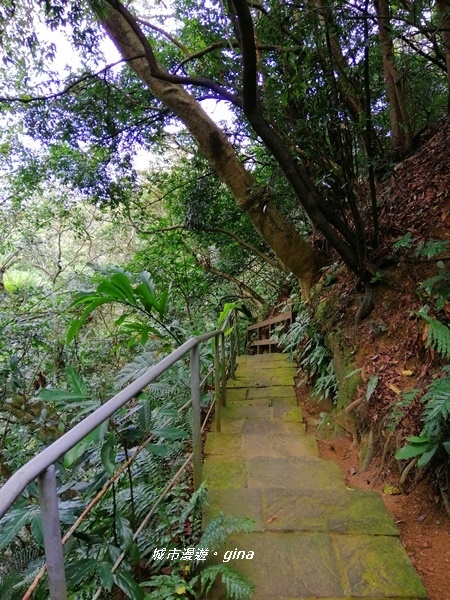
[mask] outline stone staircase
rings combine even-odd
[[[305,432],[301,409],[297,405],[293,382],[296,370],[282,353],[240,357],[235,379],[227,383],[227,406],[222,409],[222,427],[220,433],[208,433],[205,450],[204,478],[208,485],[210,504],[205,520],[213,518],[222,512],[227,516],[241,515],[249,517],[256,522],[252,533],[230,536],[225,547],[210,558],[211,562],[222,562],[226,551],[241,550],[254,553],[253,558],[238,558],[230,552],[227,564],[248,577],[255,585],[254,600],[268,600],[369,598],[374,599],[426,599],[426,593],[398,537],[398,531],[386,510],[379,493],[347,489],[337,465],[319,458],[315,437]],[[217,584],[207,597],[213,600],[225,599],[225,591]]]

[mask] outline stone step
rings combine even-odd
[[[228,538],[224,548],[212,551],[208,563],[224,563],[246,576],[256,585],[252,600],[348,600],[422,600],[426,593],[398,537],[398,531],[377,493],[347,489],[336,464],[317,458],[317,445],[313,436],[306,434],[302,411],[297,405],[293,380],[297,372],[284,355],[268,354],[251,357],[240,357],[236,380],[227,383],[227,406],[223,408],[221,432],[208,433],[205,448],[204,478],[207,484],[210,504],[205,515],[205,524],[222,513],[229,517],[240,515],[250,518],[255,522],[253,533],[234,535]],[[225,600],[224,588],[218,582],[206,597],[210,600]]]
[[[261,372],[255,375],[251,374],[247,374],[240,376],[238,376],[234,379],[227,381],[227,389],[244,388],[257,388],[275,386],[293,386],[293,375],[290,373],[273,373],[270,371],[264,371],[266,372]]]
[[[254,599],[334,599],[355,598],[377,600],[384,598],[403,600],[426,598],[426,592],[399,540],[394,536],[343,535],[318,532],[269,532],[232,535],[222,550],[213,553],[209,560],[209,564],[225,563],[255,583]],[[218,600],[225,599],[223,587],[219,584],[214,586],[208,598]],[[237,558],[237,551],[244,551],[245,557]]]
[[[274,458],[291,457],[318,457],[319,454],[315,436],[308,434],[298,435],[298,433],[293,435],[288,434],[281,436],[278,434],[271,434],[262,436],[258,433],[245,433],[231,434],[210,432],[207,436],[204,452],[205,456],[217,455],[222,456],[238,457],[243,460],[258,457],[270,457]]]
[[[291,365],[292,363],[289,359],[289,355],[282,353],[266,353],[268,354],[254,355],[241,355],[237,357],[237,361],[239,365],[249,363],[249,364],[262,363],[281,363],[286,362]]]
[[[386,509],[380,495],[375,492],[345,489],[337,490],[291,490],[275,488],[260,489],[256,488],[226,489],[220,490],[212,489],[208,491],[209,506],[205,514],[205,522],[216,517],[222,512],[228,517],[242,515],[255,521],[253,532],[274,531],[306,531],[329,532],[351,535],[371,535],[398,536],[398,530]]]
[[[277,458],[269,457],[259,457],[251,458],[245,461],[238,457],[210,455],[204,464],[203,477],[206,482],[207,488],[211,490],[218,490],[246,488],[271,488],[305,490],[336,490],[345,489],[345,485],[338,468],[334,463],[311,457],[300,458],[294,457]]]
[[[269,401],[265,402],[250,402],[228,402],[226,407],[221,408],[221,420],[225,421],[237,419],[243,419],[259,421],[260,420],[277,420],[291,422],[303,423],[303,413],[301,408],[294,405],[287,406],[282,402],[277,402],[271,405]]]
[[[227,401],[239,401],[257,399],[265,399],[286,398],[296,402],[296,396],[294,387],[290,385],[288,386],[279,386],[255,388],[251,387],[235,388],[231,388],[227,387]]]

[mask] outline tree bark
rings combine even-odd
[[[107,10],[101,16],[102,25],[120,52],[140,78],[160,101],[176,115],[189,131],[217,174],[231,192],[242,210],[247,214],[259,234],[288,269],[298,277],[305,295],[308,296],[310,287],[318,272],[320,261],[316,252],[299,234],[293,226],[278,210],[271,200],[267,190],[258,186],[251,173],[244,168],[225,134],[204,111],[198,101],[179,84],[153,76],[152,66],[146,53],[153,51],[138,34],[136,28],[136,23],[132,23],[110,5],[115,2],[108,2],[105,6]],[[159,72],[163,71],[158,64]]]
[[[450,113],[450,6],[446,0],[436,0],[436,9],[440,19],[439,28],[441,35],[442,43],[444,47],[444,54],[447,70],[447,85],[448,89],[447,112]]]
[[[391,29],[390,8],[388,0],[374,0],[379,30],[379,36],[381,47],[386,88],[390,111],[390,118],[392,137],[392,149],[394,154],[402,155],[411,149],[412,139],[412,135],[409,117],[407,112],[405,100],[402,87],[402,79],[396,68],[394,58],[394,47],[390,33]]]

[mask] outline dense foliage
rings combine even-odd
[[[170,5],[157,1],[71,0],[5,0],[0,7],[0,179],[0,476],[4,478],[191,335],[214,328],[224,306],[232,302],[247,314],[259,314],[299,281],[306,298],[324,260],[342,259],[363,285],[367,300],[361,318],[371,309],[371,287],[384,278],[379,262],[381,210],[374,184],[414,148],[419,132],[446,113],[449,105],[450,21],[448,2],[332,1],[272,2],[174,0]],[[189,412],[181,411],[189,396],[187,366],[181,363],[65,456],[57,468],[62,520],[68,530],[90,500],[113,476],[114,468],[145,446],[117,481],[109,483],[103,498],[66,545],[72,598],[91,597],[100,584],[109,594],[117,586],[131,597],[188,597],[198,585],[208,586],[220,570],[201,575],[155,561],[155,539],[160,546],[201,544],[198,516],[204,503],[204,491],[192,496],[190,478],[177,480],[167,499],[152,516],[142,536],[134,540],[136,528],[183,461],[191,425]],[[0,547],[7,550],[0,565],[0,597],[15,599],[29,586],[42,563],[42,537],[36,487],[30,486],[1,525]],[[424,429],[402,452],[425,463],[437,452],[448,451],[448,373],[424,391]],[[309,373],[318,395],[335,395],[336,385],[329,354],[305,307],[283,343],[292,351],[300,344],[302,365]],[[435,314],[446,304],[449,277],[442,261],[436,276],[423,281],[419,293],[436,301]],[[429,343],[448,360],[450,344],[446,326],[423,312],[429,326]],[[248,597],[250,586],[222,568],[230,597]],[[416,251],[428,258],[440,255],[443,243],[431,240]],[[219,523],[209,535],[249,525]],[[204,374],[213,360],[209,349],[201,356]],[[127,558],[117,570],[111,568],[123,550]],[[406,234],[394,250],[413,246]],[[205,409],[211,400],[207,385],[202,399]],[[45,585],[36,592],[45,598]]]

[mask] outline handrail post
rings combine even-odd
[[[67,593],[60,525],[55,469],[54,465],[51,466],[39,476],[39,488],[41,512],[42,526],[46,561],[48,574],[50,597],[51,600],[66,600]]]
[[[221,428],[221,402],[220,379],[220,373],[219,350],[219,336],[214,337],[214,386],[215,394],[214,392],[215,402],[215,420],[216,432],[220,434]]]
[[[234,324],[230,333],[230,378],[233,379],[235,378],[236,361],[235,346],[235,324]]]
[[[226,407],[226,367],[225,344],[225,335],[223,332],[220,336],[221,348],[221,399],[222,407]]]
[[[192,413],[193,450],[194,492],[200,487],[202,480],[202,461],[201,438],[201,423],[200,400],[200,368],[199,347],[197,345],[191,349],[191,391]]]
[[[236,309],[234,310],[235,314],[235,318],[236,338],[236,356],[240,356],[240,346],[239,333],[238,326],[239,328],[239,323],[238,310]]]

